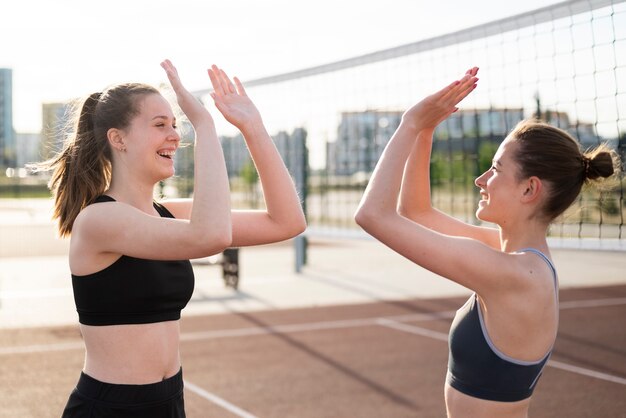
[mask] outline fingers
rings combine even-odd
[[[478,67],[472,67],[465,73],[471,76],[476,76],[479,69]]]
[[[176,78],[178,77],[176,68],[174,66],[169,59],[165,59],[160,65],[165,70],[166,74],[170,80],[170,82],[172,78]]]
[[[224,95],[225,93],[220,82],[217,71],[213,68],[211,68],[207,70],[213,89],[215,93],[220,95]],[[218,67],[212,66],[216,68]],[[214,96],[213,93],[212,96]]]
[[[227,91],[231,94],[236,93],[235,87],[230,79],[227,75],[224,70],[220,69],[220,77],[225,86]]]
[[[176,68],[169,59],[165,59],[160,65],[165,71],[172,88],[176,91],[183,89],[182,83],[181,82]]]
[[[234,94],[238,93],[239,87],[241,84],[236,78],[235,82],[239,85],[236,87],[226,73],[226,72],[215,65],[211,65],[213,66],[208,70],[209,76],[215,92],[219,96],[230,94]]]
[[[234,81],[237,89],[237,92],[242,96],[247,96],[247,94],[242,83],[241,82],[237,77],[234,77]]]
[[[458,103],[476,88],[478,78],[471,74],[476,74],[477,69],[478,68],[474,67],[476,70],[472,69],[467,72],[464,77],[459,80],[454,82],[450,85],[442,90],[438,100],[445,104],[452,106],[454,106]]]

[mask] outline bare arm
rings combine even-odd
[[[232,212],[232,246],[246,246],[270,243],[292,238],[305,230],[306,223],[301,204],[290,175],[281,157],[263,123],[260,113],[247,95],[242,83],[235,77],[233,83],[224,71],[213,65],[211,79],[214,90],[212,96],[216,106],[226,119],[241,131],[259,175],[266,206],[266,210],[238,210]],[[167,202],[168,207],[184,215],[184,202]]]
[[[114,253],[149,259],[182,259],[202,257],[217,253],[231,244],[230,192],[224,159],[211,115],[183,86],[173,65],[167,59],[162,65],[176,94],[179,105],[191,122],[196,133],[195,144],[195,152],[194,199],[191,201],[188,220],[163,218],[154,216],[126,204],[115,202],[92,205],[83,210],[76,221],[76,231],[72,238],[73,246],[90,245],[96,253]]]
[[[376,167],[355,215],[356,222],[373,236],[402,255],[427,269],[483,294],[488,294],[501,286],[500,275],[514,276],[519,275],[519,263],[513,262],[514,256],[493,249],[476,240],[451,236],[436,232],[413,221],[398,213],[398,202],[405,169],[419,132],[430,131],[457,109],[456,105],[473,90],[477,79],[469,74],[462,79],[423,100],[405,113],[399,127],[389,142]],[[415,196],[405,193],[403,206],[409,206],[412,199],[429,191],[421,179],[421,189]],[[499,265],[498,275],[494,273],[493,265]],[[428,162],[425,157],[421,162],[422,166]],[[409,176],[413,168],[409,167]],[[417,204],[418,212],[421,204]]]
[[[478,240],[493,248],[500,249],[499,232],[495,229],[474,226],[461,221],[440,211],[432,206],[431,199],[430,176],[430,164],[433,136],[433,129],[425,129],[419,133],[410,153],[404,169],[398,206],[399,214],[437,232],[449,235],[473,238]]]

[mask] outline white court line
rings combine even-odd
[[[291,324],[263,327],[245,328],[186,333],[181,335],[181,341],[193,341],[224,338],[243,337],[247,336],[272,334],[276,333],[287,334],[321,330],[351,328],[378,325],[378,321],[385,318],[376,317],[370,318],[344,320]],[[436,319],[453,317],[454,312],[440,312],[431,314],[421,314],[403,315],[387,317],[397,322],[433,320]]]
[[[196,341],[264,335],[279,333],[286,334],[311,331],[349,328],[378,325],[379,319],[389,319],[397,322],[410,321],[425,321],[452,317],[455,312],[438,312],[430,314],[408,314],[382,318],[378,317],[358,319],[291,324],[265,327],[256,327],[197,332],[182,333],[179,341]],[[67,343],[44,344],[24,346],[0,347],[0,355],[23,354],[70,350],[85,348],[82,342],[69,342]]]
[[[616,376],[584,368],[553,360],[549,360],[546,365],[549,366],[574,373],[615,383],[626,385],[626,379]],[[400,323],[387,319],[381,319],[378,321],[379,325],[405,332],[448,342],[448,335],[446,334],[411,325]]]
[[[412,325],[405,324],[391,320],[383,318],[376,320],[379,325],[390,328],[409,333],[427,337],[447,342],[448,340],[448,334],[443,333]]]
[[[51,344],[43,344],[23,346],[5,347],[0,347],[0,355],[22,354],[39,353],[43,353],[59,351],[67,351],[80,349],[84,349],[84,345],[82,341],[78,342],[59,343]]]
[[[231,403],[216,395],[203,389],[187,380],[184,380],[184,384],[185,388],[205,399],[240,417],[245,418],[257,418],[257,417]]]
[[[576,373],[619,384],[626,385],[626,379],[616,376],[583,368],[554,360],[549,360],[547,364],[549,366],[571,372]]]
[[[562,302],[559,303],[559,309],[562,310],[566,309],[587,308],[597,307],[612,306],[622,305],[626,304],[626,298],[608,298],[606,299],[578,300]]]
[[[282,334],[310,331],[380,325],[391,327],[389,322],[383,324],[379,321],[390,321],[397,330],[402,322],[424,321],[445,318],[452,318],[455,314],[454,310],[425,314],[408,314],[395,316],[345,320],[316,322],[296,324],[280,325],[272,327],[259,327],[186,333],[181,334],[180,341],[193,341],[261,335],[276,333],[284,333]],[[83,342],[69,342],[67,343],[45,344],[24,346],[0,347],[0,355],[22,354],[84,349]],[[602,306],[612,306],[626,304],[626,298],[610,298],[608,299],[598,299],[561,302],[560,309],[592,308]],[[413,333],[428,336],[441,340],[443,335],[447,338],[446,334],[440,333],[422,328],[420,332],[413,329]],[[414,326],[407,325],[407,327],[419,328]],[[406,327],[402,330],[409,332]]]

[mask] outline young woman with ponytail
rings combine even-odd
[[[580,192],[582,185],[596,179],[611,176],[616,170],[616,154],[603,146],[590,153],[581,152],[578,142],[565,131],[537,121],[522,121],[504,140],[495,154],[492,167],[475,180],[481,197],[476,214],[478,219],[495,224],[497,228],[480,227],[464,223],[431,207],[429,169],[434,128],[457,109],[458,103],[475,89],[478,68],[472,68],[464,77],[421,101],[405,112],[399,127],[389,142],[374,171],[355,216],[357,223],[377,239],[417,264],[474,291],[467,303],[457,311],[450,330],[448,372],[444,389],[448,417],[527,417],[531,394],[552,351],[558,328],[558,282],[546,239],[549,224],[571,205]]]
[[[233,81],[215,65],[207,71],[214,90],[212,96],[216,106],[225,118],[242,132],[260,176],[267,209],[258,211],[231,211],[228,180],[223,154],[211,115],[192,94],[184,88],[174,66],[167,60],[162,63],[181,108],[193,126],[195,133],[194,198],[157,202],[153,200],[154,185],[174,174],[173,158],[180,140],[171,106],[156,89],[144,84],[120,84],[89,96],[79,111],[75,131],[58,157],[41,166],[54,170],[50,184],[55,200],[55,212],[61,236],[71,236],[69,260],[75,300],[86,351],[84,368],[63,412],[63,417],[184,417],[183,384],[179,348],[179,317],[193,292],[194,278],[189,259],[204,257],[221,252],[227,247],[262,244],[291,238],[304,230],[305,222],[300,203],[289,174],[263,124],[260,114],[237,78]]]

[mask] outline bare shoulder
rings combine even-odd
[[[131,208],[130,206],[117,202],[102,202],[89,205],[82,209],[75,219],[72,229],[72,236],[81,235],[98,229],[106,225],[111,225],[111,219],[125,210],[124,206]]]
[[[533,251],[524,251],[510,254],[509,260],[512,260],[511,279],[515,284],[514,288],[521,292],[521,294],[550,297],[554,294],[557,289],[556,273],[553,269],[552,261],[543,253],[539,254]]]
[[[556,272],[554,265],[548,254],[543,252],[529,251],[525,251],[519,254],[519,256],[524,267],[525,265],[526,279],[530,285],[544,287],[554,288],[558,285],[557,281]]]
[[[79,214],[75,220],[72,229],[70,242],[69,261],[72,274],[81,275],[89,274],[100,270],[113,262],[119,255],[108,252],[103,252],[99,244],[107,238],[102,235],[102,231],[106,231],[115,222],[111,222],[110,210],[113,206],[120,205],[116,202],[103,202],[85,207]]]

